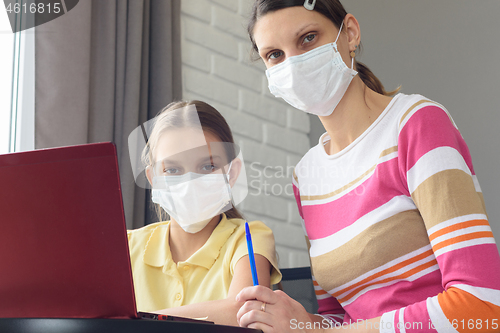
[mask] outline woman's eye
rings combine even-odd
[[[281,51],[277,51],[270,53],[268,57],[268,59],[276,59],[283,55],[283,52]]]
[[[313,41],[315,39],[316,35],[317,34],[310,34],[306,36],[303,41],[303,44],[309,43]]]

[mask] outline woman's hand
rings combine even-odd
[[[243,288],[236,297],[236,302],[245,302],[238,312],[237,317],[238,324],[243,327],[259,329],[265,333],[272,332],[291,332],[298,333],[307,331],[299,328],[306,328],[306,323],[311,322],[311,318],[302,305],[280,290],[274,291],[268,288],[261,286]]]

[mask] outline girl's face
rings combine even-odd
[[[200,174],[223,173],[227,173],[230,161],[228,160],[225,143],[221,143],[219,138],[215,135],[207,131],[204,132],[199,129],[189,128],[176,128],[162,134],[159,139],[154,151],[154,166],[147,169],[147,175],[151,185],[153,176],[180,176],[189,172]],[[239,159],[235,159],[231,165],[230,176],[230,185],[232,186],[238,176],[241,165]]]
[[[294,6],[270,12],[259,19],[255,25],[253,35],[260,56],[263,60],[267,68],[274,66],[284,61],[289,57],[299,55],[326,44],[335,42],[339,29],[328,18],[317,12],[307,10],[302,6]],[[341,54],[345,63],[350,63],[350,59],[348,55],[348,50],[347,39],[341,35],[337,42],[339,51]]]
[[[155,176],[179,176],[189,172],[200,174],[218,173],[222,173],[222,168],[228,164],[226,153],[223,148],[223,145],[217,143],[221,142],[216,136],[209,132],[203,132],[199,129],[185,128],[181,128],[168,131],[161,136],[155,151]]]

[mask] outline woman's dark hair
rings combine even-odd
[[[164,132],[172,128],[182,128],[196,126],[201,126],[203,131],[206,131],[219,138],[220,142],[235,143],[229,126],[224,118],[217,110],[207,103],[196,100],[192,101],[180,101],[172,102],[159,112],[156,118],[152,131],[142,155],[143,163],[147,166],[152,166],[156,152],[157,145],[158,141]],[[225,212],[227,218],[243,218],[242,214],[234,206]],[[236,159],[236,151],[233,145],[225,145],[228,162]],[[196,114],[192,113],[173,112],[190,105],[196,106]],[[160,221],[165,220],[165,213],[158,204],[155,208]]]
[[[253,36],[255,25],[260,18],[269,13],[285,8],[304,5],[304,0],[255,0],[253,5],[251,14],[247,29],[254,51],[258,53],[258,49]],[[337,28],[339,29],[347,13],[343,6],[339,0],[317,0],[314,9],[334,23]],[[363,83],[371,89],[379,93],[387,96],[391,96],[398,92],[399,88],[393,91],[387,92],[381,82],[366,65],[356,61],[356,68]]]

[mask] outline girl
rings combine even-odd
[[[419,95],[408,95],[386,92],[380,82],[366,66],[354,60],[360,41],[360,27],[354,16],[347,13],[338,0],[256,0],[248,29],[254,47],[266,65],[270,91],[296,108],[317,115],[327,131],[296,166],[293,180],[295,195],[306,233],[320,315],[308,314],[301,305],[284,294],[257,287],[245,288],[236,298],[247,303],[238,312],[239,325],[269,332],[305,331],[317,332],[342,326],[358,332],[428,332],[499,331],[500,325],[500,258],[487,218],[482,195],[467,146],[444,107]]]
[[[243,218],[237,209],[233,207],[232,192],[242,167],[242,162],[237,156],[231,132],[226,122],[220,113],[208,104],[199,101],[171,103],[158,115],[143,154],[147,177],[152,186],[152,200],[171,216],[170,221],[155,223],[136,230],[129,231],[128,235],[133,277],[138,310],[195,318],[205,318],[218,324],[237,325],[236,313],[242,304],[235,301],[235,296],[243,287],[252,285],[252,276],[248,257]],[[281,276],[277,267],[273,236],[271,230],[258,220],[250,223],[259,282],[266,287],[279,282]]]

